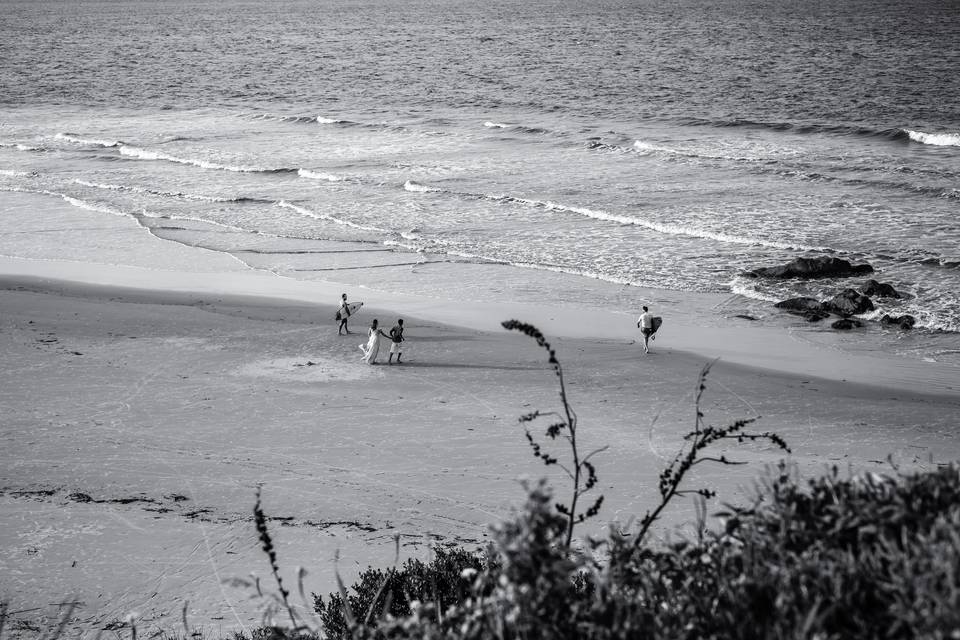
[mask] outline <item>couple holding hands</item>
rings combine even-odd
[[[363,353],[363,361],[371,365],[376,364],[376,360],[379,353],[381,338],[386,338],[391,340],[391,344],[388,361],[388,365],[393,363],[394,353],[397,357],[397,364],[401,363],[402,349],[400,344],[404,341],[403,332],[404,328],[402,319],[398,319],[396,324],[389,331],[389,333],[385,333],[379,328],[377,319],[374,319],[368,331],[369,339],[365,345],[358,345]]]

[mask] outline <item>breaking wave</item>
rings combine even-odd
[[[409,180],[404,183],[403,187],[406,191],[423,193],[444,192],[444,190],[440,188],[427,186],[420,183]]]
[[[633,150],[640,153],[655,153],[675,157],[696,159],[730,161],[750,164],[750,170],[760,173],[814,182],[828,182],[855,187],[867,186],[910,193],[937,198],[956,199],[960,198],[960,189],[955,188],[925,185],[902,181],[853,178],[822,173],[802,164],[780,163],[761,158],[706,153],[701,151],[689,151],[651,143],[637,139],[633,144]],[[622,146],[592,142],[589,148],[613,151],[626,151]],[[891,170],[897,173],[904,174],[933,172],[898,167]]]
[[[281,200],[275,206],[291,210],[303,216],[326,221],[336,224],[360,230],[379,233],[391,234],[392,232],[384,228],[356,223],[322,213],[316,212],[307,208]]]
[[[727,243],[756,246],[764,246],[778,249],[808,251],[829,251],[827,247],[810,246],[797,243],[777,241],[729,234],[712,230],[658,222],[626,215],[610,213],[602,210],[506,195],[497,195],[450,191],[425,185],[408,180],[404,185],[404,189],[411,192],[428,193],[443,193],[465,198],[524,205],[548,210],[575,214],[599,220],[642,227],[668,235],[679,235],[714,240]]]
[[[46,148],[27,145],[20,143],[0,143],[0,148],[11,148],[16,149],[20,151],[24,151],[43,152],[48,150]]]
[[[144,219],[165,220],[177,220],[203,223],[232,231],[245,232],[250,232],[241,227],[192,216],[173,216],[162,214],[151,214],[142,209],[135,212],[127,211],[87,201],[65,193],[44,189],[33,189],[11,188],[2,190],[43,195],[59,198],[75,207],[95,212],[108,214],[120,217],[129,217],[139,222]]]
[[[711,119],[684,117],[669,120],[678,124],[686,126],[721,128],[743,128],[758,129],[799,134],[826,134],[838,136],[850,136],[869,137],[903,141],[909,140],[906,130],[895,128],[878,128],[863,126],[820,123],[798,123],[771,121],[761,121],[746,119]]]
[[[222,164],[201,159],[187,158],[162,153],[120,143],[119,150],[121,155],[144,160],[157,160],[195,166],[206,169],[221,170],[242,173],[293,173],[299,170],[294,168],[268,168],[255,166]]]
[[[352,125],[359,124],[348,120],[332,118],[318,115],[283,115],[267,113],[261,113],[257,114],[248,114],[244,117],[254,120],[309,124],[338,125]]]
[[[80,185],[103,190],[138,193],[196,201],[224,203],[229,202],[253,202],[268,203],[273,202],[270,200],[242,196],[236,197],[228,198],[178,192],[171,192],[167,191],[150,189],[136,186],[97,183],[74,178],[73,182]]]
[[[939,146],[960,146],[960,133],[930,133],[908,130],[904,130],[909,137],[910,140],[924,144]]]
[[[304,169],[298,169],[297,173],[302,177],[317,180],[332,182],[340,182],[345,180],[345,178],[332,174]]]
[[[91,139],[83,138],[75,134],[69,133],[57,133],[53,138],[76,144],[109,148],[117,147],[123,144],[120,140]]]
[[[486,121],[483,126],[487,128],[513,131],[518,133],[531,134],[546,134],[551,132],[548,129],[523,125],[514,125],[490,121]]]

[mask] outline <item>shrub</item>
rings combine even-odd
[[[751,506],[732,508],[718,515],[720,526],[696,540],[636,548],[631,538],[610,537],[610,563],[597,564],[587,555],[564,546],[566,520],[550,507],[551,493],[542,483],[530,489],[526,507],[513,519],[495,529],[490,561],[483,564],[473,582],[455,598],[412,608],[409,616],[381,622],[375,629],[344,629],[342,637],[439,638],[466,640],[493,638],[668,638],[672,639],[849,638],[960,638],[960,469],[952,465],[935,471],[889,477],[870,474],[841,480],[835,471],[802,484],[782,465],[760,484]],[[449,581],[460,577],[457,564],[441,563]]]
[[[429,603],[441,611],[453,605],[463,602],[471,591],[472,577],[485,567],[484,554],[459,548],[447,549],[436,547],[433,552],[433,558],[427,563],[417,559],[408,559],[399,569],[385,571],[369,566],[347,592],[346,603],[353,617],[363,621],[366,626],[375,626],[387,615],[400,619],[408,617],[419,603]],[[343,593],[332,593],[326,599],[314,593],[314,607],[329,638],[349,638],[353,627],[345,617]]]
[[[534,327],[513,321],[504,325],[534,338],[550,353],[550,363],[559,378],[563,411],[547,429],[548,438],[565,437],[571,450],[571,503],[555,503],[545,480],[527,488],[527,503],[515,517],[493,528],[493,540],[485,556],[464,549],[440,550],[428,565],[411,559],[399,570],[368,569],[350,589],[314,601],[327,635],[334,638],[405,638],[459,640],[514,639],[670,639],[877,638],[960,639],[960,470],[957,466],[888,477],[871,473],[842,480],[836,470],[802,484],[784,463],[762,478],[748,507],[727,505],[714,528],[700,526],[696,539],[664,544],[651,544],[645,536],[662,511],[678,495],[696,495],[705,522],[705,501],[713,492],[683,486],[688,471],[702,463],[739,464],[721,455],[715,458],[706,451],[718,443],[766,441],[789,451],[777,434],[746,432],[753,419],[741,420],[721,429],[705,423],[700,404],[710,366],[703,367],[698,382],[694,430],[686,436],[686,444],[659,477],[660,504],[644,515],[636,533],[612,531],[605,541],[588,541],[587,550],[570,547],[572,528],[601,507],[599,498],[589,510],[577,512],[577,499],[594,485],[596,475],[576,445],[576,416],[567,401],[560,365],[552,348]],[[526,430],[536,456],[550,465],[556,462]],[[523,425],[546,414],[536,413],[520,418]]]

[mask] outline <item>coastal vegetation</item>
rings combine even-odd
[[[836,468],[806,482],[784,461],[760,476],[746,505],[727,505],[709,517],[705,501],[715,495],[708,489],[686,487],[688,472],[700,464],[738,464],[723,454],[710,453],[719,443],[764,441],[788,452],[787,444],[775,433],[747,433],[751,418],[720,428],[708,425],[699,405],[710,367],[705,366],[698,380],[695,423],[686,444],[659,476],[660,503],[639,519],[636,531],[613,527],[605,538],[573,539],[574,527],[598,512],[603,496],[596,497],[585,511],[578,511],[578,500],[596,486],[597,468],[589,461],[602,448],[582,456],[577,441],[576,414],[569,405],[560,364],[553,349],[535,327],[511,320],[503,326],[529,336],[545,349],[560,385],[561,412],[531,413],[520,418],[535,457],[548,466],[561,465],[571,482],[568,502],[558,501],[546,480],[525,484],[526,504],[513,518],[492,526],[492,542],[485,548],[436,547],[429,561],[413,559],[389,569],[369,567],[354,584],[326,596],[313,595],[315,614],[312,624],[286,606],[283,586],[274,612],[288,614],[293,626],[265,627],[257,633],[269,638],[410,638],[464,640],[499,638],[671,638],[960,638],[960,468],[951,465],[920,472],[842,476]],[[684,494],[694,496],[698,516],[695,531],[664,543],[649,540],[650,527],[669,504]],[[530,423],[547,417],[546,438],[569,446],[569,459],[562,463],[530,433]],[[265,519],[257,524],[276,575]]]

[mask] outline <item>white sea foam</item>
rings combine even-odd
[[[344,181],[345,178],[332,174],[328,173],[309,170],[300,168],[297,172],[300,176],[311,179],[332,182],[337,182]]]
[[[484,122],[484,127],[502,129],[509,128],[510,125],[489,121]]]
[[[129,214],[111,207],[92,203],[86,201],[63,193],[46,190],[41,190],[36,193],[58,197],[72,205],[87,210],[122,217],[127,217]]]
[[[65,133],[57,133],[53,138],[77,144],[93,146],[98,146],[106,148],[116,147],[122,144],[120,141],[115,140],[93,139],[88,139],[77,136],[73,134]]]
[[[128,187],[120,185],[105,184],[90,182],[79,179],[74,179],[73,182],[81,185],[99,189],[120,191],[125,190],[131,190],[135,191],[139,189],[133,187]]]
[[[911,140],[925,144],[939,146],[960,146],[960,133],[928,133],[909,130],[905,130]]]
[[[739,155],[731,155],[719,153],[711,153],[705,150],[693,151],[673,148],[646,142],[637,139],[633,144],[633,150],[641,152],[654,152],[686,158],[698,158],[716,160],[723,160],[752,163],[761,162],[764,158]],[[619,150],[623,148],[615,147]]]
[[[518,203],[554,211],[573,213],[598,220],[642,227],[668,235],[679,235],[714,240],[725,243],[767,247],[790,250],[813,251],[824,251],[827,247],[811,246],[798,243],[777,241],[751,237],[739,236],[711,230],[657,222],[631,216],[615,214],[596,209],[559,204],[549,201],[543,201],[503,195],[494,195],[451,192],[458,196],[496,201]],[[444,192],[443,189],[428,186],[408,180],[404,185],[405,190],[415,192]]]
[[[620,285],[637,286],[656,286],[654,282],[642,282],[570,267],[520,261],[512,261],[476,253],[472,253],[460,250],[455,250],[435,244],[429,247],[422,247],[409,245],[395,241],[385,241],[385,245],[421,252],[442,254],[467,260],[487,263],[505,265],[520,268],[579,276]]]
[[[424,193],[442,192],[444,190],[436,187],[432,187],[409,180],[404,183],[403,187],[406,191]]]
[[[20,171],[16,170],[0,169],[0,176],[15,177],[35,177],[35,174],[28,172]]]
[[[188,200],[211,202],[230,202],[235,201],[235,199],[184,193],[178,192],[171,192],[147,189],[142,187],[134,186],[111,184],[107,184],[91,182],[79,179],[74,179],[73,182],[80,185],[104,190],[121,191],[126,191],[145,194],[180,198]]]
[[[685,153],[666,147],[645,142],[640,140],[636,140],[633,145],[635,150],[644,151],[653,151],[681,155],[687,155]]]
[[[334,119],[321,116],[317,116],[315,120],[320,124],[339,124],[345,121],[338,119]]]
[[[239,232],[247,232],[246,229],[232,225],[190,216],[175,216],[155,215],[142,210],[135,213],[127,212],[100,204],[93,203],[57,191],[16,188],[0,189],[0,190],[45,195],[57,197],[74,206],[87,210],[122,217],[163,219],[189,221],[197,222]]]
[[[121,155],[138,158],[144,160],[159,160],[195,166],[206,169],[222,170],[243,173],[270,172],[276,170],[266,168],[237,165],[225,165],[200,159],[184,158],[120,143],[119,148]]]
[[[670,235],[680,235],[714,240],[725,243],[762,246],[781,249],[811,251],[826,249],[822,247],[807,246],[797,243],[775,241],[758,238],[740,236],[704,229],[673,224],[662,223],[629,216],[608,213],[604,211],[581,207],[562,205],[547,201],[542,201],[519,198],[508,198],[514,201],[551,210],[574,213],[595,219],[643,227],[651,230]]]
[[[45,151],[46,149],[39,147],[27,145],[20,143],[0,143],[0,148],[12,148],[16,149],[20,151]]]
[[[282,200],[276,203],[276,206],[291,210],[301,215],[315,219],[328,221],[337,224],[361,230],[382,233],[390,233],[389,230],[373,226],[359,224],[323,213],[319,213],[298,205],[297,205]]]
[[[739,279],[735,279],[728,284],[732,293],[751,299],[771,303],[781,302],[781,298],[765,294],[758,291],[753,287],[748,285]]]

